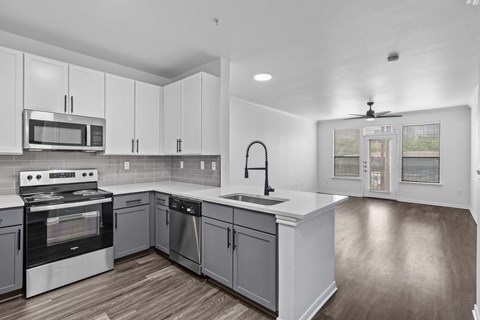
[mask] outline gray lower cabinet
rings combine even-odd
[[[276,310],[276,237],[270,234],[238,226],[234,226],[234,242],[233,273],[233,289],[239,293],[272,310]]]
[[[220,221],[206,217],[203,217],[202,226],[203,230],[203,270],[204,274],[221,283],[231,288],[232,288],[233,268],[233,264],[232,253],[233,247],[232,243],[233,227],[231,223]]]
[[[165,253],[169,254],[169,211],[168,207],[161,205],[156,205],[155,208],[155,248]]]
[[[248,298],[273,311],[277,311],[277,252],[276,221],[274,216],[263,213],[235,208],[204,202],[202,211],[203,245],[203,273],[208,276]]]
[[[9,209],[0,211],[0,294],[7,293],[22,288],[23,284],[23,209]]]
[[[115,259],[123,257],[149,248],[149,205],[142,205],[121,209],[116,209],[114,212],[114,217],[115,221],[114,226],[114,252]]]

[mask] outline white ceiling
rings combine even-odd
[[[376,103],[374,109],[398,112],[455,106],[469,104],[478,80],[478,67],[480,24],[480,6],[467,5],[465,0],[316,0],[176,0],[82,0],[0,0],[0,29],[54,45],[165,77],[172,78],[190,69],[221,56],[231,59],[231,95],[312,119],[344,118],[348,113],[362,113],[366,111],[365,103],[372,98]],[[256,82],[251,78],[260,71],[273,74],[273,80],[265,83]],[[393,63],[386,63],[387,55],[393,51],[400,52],[400,61]],[[220,24],[216,26],[212,18],[220,18]]]

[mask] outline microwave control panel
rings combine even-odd
[[[99,126],[91,125],[91,146],[94,147],[102,147],[103,145],[103,126]]]

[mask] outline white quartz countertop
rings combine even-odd
[[[23,207],[24,203],[20,196],[16,194],[12,194],[14,195],[4,195],[0,196],[0,209],[12,208],[17,207]]]
[[[233,186],[217,188],[209,186],[166,181],[166,182],[112,186],[105,186],[101,188],[117,195],[133,193],[154,191],[169,194],[197,199],[200,200],[234,207],[262,212],[297,219],[305,219],[332,208],[348,198],[347,196],[319,194],[311,192],[307,192],[288,190],[277,190],[271,193],[269,198],[287,199],[287,201],[274,205],[263,205],[220,198],[221,196],[240,193],[258,196],[263,196],[263,188],[259,188],[247,186]]]
[[[99,188],[111,192],[115,195],[129,194],[131,193],[148,192],[152,191],[176,195],[184,195],[184,193],[196,190],[202,190],[216,188],[211,186],[207,186],[168,181],[151,183],[135,184],[131,184],[112,186],[103,186]]]
[[[288,217],[296,219],[306,219],[335,207],[340,203],[349,198],[347,196],[318,194],[319,193],[288,190],[280,190],[270,193],[270,198],[287,199],[287,201],[274,205],[263,205],[220,198],[220,196],[239,193],[259,196],[263,196],[263,188],[259,188],[247,186],[231,186],[204,190],[197,190],[188,192],[183,195],[209,202],[215,203],[251,210],[258,211],[284,217]]]

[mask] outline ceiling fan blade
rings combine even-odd
[[[376,116],[376,118],[388,118],[399,117],[403,117],[403,115],[385,115],[383,116]]]
[[[375,114],[378,118],[378,116],[382,116],[391,112],[392,111],[384,111],[380,112],[376,112]]]
[[[342,119],[344,120],[348,120],[359,119],[363,119],[367,117],[365,116],[357,116],[359,117],[347,118]]]
[[[367,117],[363,114],[350,114],[348,115],[361,117]]]

